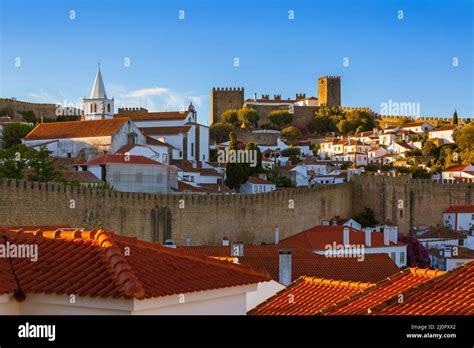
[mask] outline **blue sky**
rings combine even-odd
[[[38,102],[80,103],[82,96],[89,96],[99,59],[108,95],[115,97],[116,106],[146,106],[151,110],[176,110],[194,100],[201,121],[209,123],[209,96],[211,87],[244,86],[246,97],[263,94],[281,94],[283,98],[293,98],[295,94],[317,95],[317,76],[342,75],[342,103],[346,106],[368,106],[379,112],[383,102],[417,102],[422,116],[451,116],[455,107],[462,117],[474,117],[473,66],[473,5],[471,0],[406,0],[359,0],[228,1],[206,0],[166,1],[123,1],[102,0],[64,1],[0,0],[1,43],[0,64],[0,96]],[[239,58],[240,66],[234,67],[234,58]],[[75,20],[70,19],[70,10],[75,11]],[[458,67],[453,67],[453,57],[458,59]],[[343,66],[344,57],[349,59],[349,66]],[[21,66],[14,66],[17,58],[21,58]],[[294,11],[294,19],[288,19],[290,10]],[[184,11],[185,19],[179,19],[180,10]],[[398,19],[399,10],[403,10],[403,19]],[[130,67],[123,64],[130,58]]]

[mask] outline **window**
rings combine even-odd
[[[191,156],[194,157],[194,143],[191,143]]]
[[[396,252],[391,252],[390,254],[390,258],[395,262],[396,262]]]
[[[107,106],[107,112],[110,113],[111,111],[111,107],[109,103]]]
[[[400,264],[404,264],[405,262],[405,254],[404,252],[400,252]]]
[[[163,161],[166,165],[168,162],[168,154],[163,154]]]
[[[258,187],[259,186],[255,185],[253,186],[255,194],[257,191],[258,193]]]
[[[400,209],[400,217],[402,220],[403,216],[403,209]]]

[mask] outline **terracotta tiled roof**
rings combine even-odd
[[[444,125],[446,126],[442,126],[436,129],[431,131],[431,132],[446,131],[450,130],[454,130],[458,127],[460,126],[458,125]]]
[[[198,185],[205,190],[211,193],[228,193],[233,192],[235,191],[231,189],[224,185],[207,183],[208,184],[202,183]]]
[[[208,191],[200,187],[192,185],[182,181],[178,181],[178,186],[177,188],[173,188],[171,189],[175,192],[190,192],[207,193]]]
[[[171,111],[167,112],[136,112],[122,113],[114,115],[114,118],[129,118],[135,121],[163,120],[183,120],[187,117],[189,113],[188,111],[184,112],[178,111]]]
[[[414,122],[410,122],[403,125],[402,128],[418,127],[428,122],[422,121],[416,121]]]
[[[305,276],[355,281],[376,282],[380,281],[393,274],[399,272],[399,269],[387,254],[367,254],[362,262],[354,258],[329,258],[314,253],[299,247],[289,247],[292,251],[292,280]],[[238,256],[239,263],[248,265],[256,269],[268,272],[275,281],[279,281],[279,249],[283,249],[281,245],[262,245],[258,246],[250,245],[244,245],[244,256]],[[231,246],[193,246],[184,248],[190,252],[202,255],[218,257],[227,257],[231,256]]]
[[[399,302],[397,298],[392,298],[377,306],[371,308],[371,312],[376,315],[474,315],[474,262],[469,262],[460,267],[415,287],[402,293],[403,297],[403,301]]]
[[[163,142],[159,140],[153,138],[149,136],[145,136],[146,142],[147,145],[158,146],[165,146],[169,148],[176,149],[178,149],[177,148],[165,142]]]
[[[42,123],[36,126],[24,139],[29,140],[55,139],[72,138],[80,138],[95,137],[112,136],[129,120],[125,118],[119,119],[96,120],[86,121],[74,121],[62,122]]]
[[[173,135],[183,133],[188,133],[191,127],[189,126],[176,126],[172,127],[155,127],[143,128],[139,128],[142,133],[146,136],[155,135]]]
[[[371,287],[337,303],[330,307],[325,309],[321,314],[332,315],[356,315],[367,314],[369,309],[389,299],[397,296],[405,291],[446,273],[445,271],[412,268],[408,268],[376,284],[376,287]]]
[[[238,265],[192,254],[179,250],[163,247],[157,243],[152,243],[99,230],[83,231],[79,230],[33,231],[17,231],[2,229],[0,233],[1,242],[13,244],[33,244],[38,246],[38,260],[34,262],[25,258],[0,259],[0,280],[0,291],[9,292],[13,290],[5,263],[10,261],[22,292],[65,294],[73,293],[81,296],[120,297],[141,299],[251,284],[269,280],[270,276],[243,265]],[[126,257],[123,252],[127,247],[130,253]]]
[[[250,176],[247,181],[247,182],[252,184],[267,185],[274,185],[274,183],[270,181],[266,180],[263,179],[255,176]]]
[[[108,154],[103,156],[102,156],[81,164],[81,166],[92,166],[103,165],[107,163],[132,164],[159,165],[163,165],[161,163],[143,156],[129,155],[129,156],[118,154]]]
[[[89,171],[82,171],[69,170],[65,171],[60,171],[61,179],[71,182],[88,183],[100,183],[101,181],[94,174]]]
[[[318,278],[306,277],[301,277],[286,288],[259,305],[248,313],[251,315],[312,315],[317,314],[322,310],[358,292],[374,285],[373,283],[353,282]]]
[[[334,241],[337,244],[343,244],[343,232],[344,228],[349,228],[349,244],[356,244],[365,245],[365,232],[357,230],[352,227],[342,226],[326,226],[318,225],[282,240],[279,244],[289,246],[295,245],[310,250],[324,250],[326,245],[331,245]],[[382,232],[372,232],[371,247],[384,247],[384,237]],[[395,246],[396,244],[390,241],[390,246]]]
[[[435,270],[409,268],[392,275],[377,283],[369,282],[348,282],[337,280],[304,277],[300,278],[253,310],[248,314],[263,315],[314,315],[318,314],[331,315],[359,315],[371,313],[373,308],[392,299],[399,300],[399,295],[411,290],[438,277],[442,277],[447,272]]]
[[[457,206],[451,206],[443,213],[474,213],[474,205],[459,205]]]
[[[396,142],[396,144],[400,146],[405,148],[406,149],[411,150],[416,148],[404,142]]]
[[[464,239],[468,236],[467,232],[456,231],[446,227],[432,227],[428,230],[424,231],[417,234],[417,238],[420,239],[436,238],[449,239]]]
[[[447,168],[442,171],[444,172],[461,172],[468,167],[472,165],[464,164],[460,164],[462,165],[454,165]]]

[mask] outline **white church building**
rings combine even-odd
[[[84,120],[112,119],[114,114],[114,98],[108,100],[99,65],[96,75],[90,98],[83,97],[83,104]]]
[[[84,161],[88,161],[102,155],[120,153],[125,149],[134,150],[136,154],[146,156],[151,153],[150,158],[161,163],[168,164],[173,160],[209,161],[209,127],[197,123],[197,113],[191,102],[187,110],[180,111],[152,112],[142,108],[126,108],[120,109],[118,114],[114,114],[114,98],[108,99],[100,68],[98,67],[90,98],[83,98],[83,117],[81,121],[77,121],[42,123],[36,126],[22,141],[27,147],[38,147],[44,144],[51,152],[52,157],[75,158],[80,155]],[[130,145],[141,145],[134,148]]]

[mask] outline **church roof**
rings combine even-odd
[[[100,70],[100,66],[97,71],[97,72],[94,84],[92,90],[91,94],[90,99],[107,99],[107,97],[102,77]]]
[[[83,138],[90,137],[113,136],[129,119],[124,118],[122,119],[107,119],[101,120],[77,121],[42,123],[37,125],[24,139],[25,140],[62,139],[67,138]]]

